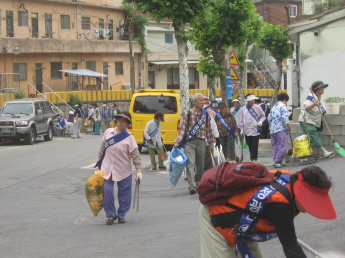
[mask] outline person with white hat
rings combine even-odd
[[[250,160],[253,162],[257,162],[258,156],[258,146],[259,142],[260,132],[263,122],[266,118],[266,117],[261,107],[255,104],[255,99],[259,99],[255,95],[251,94],[248,94],[245,96],[247,103],[242,109],[242,115],[240,124],[241,134],[245,135],[245,139],[250,151]]]

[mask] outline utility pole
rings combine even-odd
[[[130,57],[130,80],[132,95],[134,94],[135,81],[135,77],[134,60],[134,54],[132,48],[132,38],[133,34],[132,31],[129,31],[129,39]]]

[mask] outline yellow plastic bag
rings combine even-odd
[[[91,210],[93,213],[96,217],[103,207],[104,191],[104,172],[101,171],[97,168],[95,172],[85,183],[85,194]]]
[[[293,156],[303,157],[311,155],[312,151],[311,147],[310,146],[309,137],[306,135],[302,135],[295,138],[294,143]]]

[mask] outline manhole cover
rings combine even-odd
[[[104,212],[100,212],[97,217],[94,216],[90,210],[90,213],[88,213],[82,214],[75,219],[75,220],[71,223],[76,225],[89,224],[105,224],[106,218],[105,214]]]
[[[75,188],[71,186],[61,185],[52,185],[48,186],[38,187],[36,188],[40,191],[37,191],[41,194],[54,195],[73,194],[72,193],[76,192],[76,190]]]

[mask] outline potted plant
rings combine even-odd
[[[337,97],[329,97],[325,99],[325,106],[328,114],[340,114],[340,107],[343,105],[345,105],[345,98]]]

